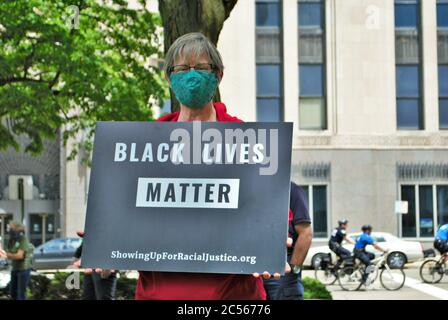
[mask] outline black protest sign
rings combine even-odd
[[[88,200],[82,263],[84,267],[133,270],[222,273],[283,272],[285,264],[290,182],[292,123],[280,123],[181,122],[177,123],[150,122],[98,122],[96,130]]]

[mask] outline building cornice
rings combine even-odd
[[[334,136],[322,134],[316,135],[296,135],[294,138],[293,148],[296,149],[381,149],[443,149],[448,150],[448,131],[447,134],[419,134],[415,135],[398,134],[393,136],[381,135],[336,135]]]

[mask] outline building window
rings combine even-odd
[[[281,30],[282,26],[281,3],[279,0],[256,0],[256,79],[257,101],[257,121],[275,122],[283,120],[283,92],[282,51]]]
[[[323,0],[299,0],[298,6],[299,62],[299,127],[303,130],[325,130],[327,127],[327,119],[325,81],[325,65],[324,61],[325,53],[325,5]]]
[[[440,129],[448,129],[448,0],[437,0],[437,15],[438,37],[438,61],[439,65],[438,69],[439,87],[439,125]]]
[[[396,75],[396,83],[397,127],[400,130],[423,130],[423,121],[422,92],[421,88],[422,84],[421,67],[420,10],[420,0],[395,0],[395,11]]]
[[[439,226],[448,222],[448,185],[436,185],[425,184],[421,185],[401,185],[401,201],[408,201],[408,213],[401,215],[401,235],[404,237],[433,238]]]
[[[430,185],[419,186],[419,199],[420,215],[419,220],[420,224],[419,229],[420,232],[419,237],[433,237],[435,233],[436,226],[434,224],[434,218],[433,195],[433,187]]]
[[[306,195],[309,208],[309,212],[312,222],[313,230],[313,234],[315,238],[328,238],[328,215],[327,192],[327,185],[304,185],[299,186],[304,190]]]
[[[448,28],[448,1],[446,0],[437,0],[437,24],[439,28]]]
[[[401,216],[402,230],[401,232],[403,237],[416,237],[417,233],[416,232],[416,224],[415,193],[415,186],[401,186],[401,201],[408,201],[408,213]]]
[[[439,123],[441,129],[448,129],[448,64],[446,65],[439,65],[438,72],[439,70]]]
[[[444,186],[437,186],[437,214],[438,224],[440,225],[447,224],[448,222],[448,185]]]

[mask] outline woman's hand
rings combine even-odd
[[[7,252],[4,250],[0,250],[0,258],[5,258],[6,260],[7,256]]]
[[[110,274],[114,272],[116,270],[110,269],[106,269],[96,268],[94,269],[90,268],[86,268],[84,271],[85,274],[99,273],[102,278],[107,278]]]
[[[74,267],[79,269],[81,266],[81,259],[76,259],[73,263],[73,265]]]
[[[100,273],[101,278],[107,278],[111,273],[115,271],[116,270],[107,269],[95,268],[97,269],[89,268],[85,268],[84,271],[85,274]],[[75,261],[73,265],[78,268],[82,267],[81,266],[81,259],[79,259]],[[85,236],[85,232],[83,231],[77,231],[77,235],[82,238]]]
[[[261,274],[261,275],[263,278],[264,279],[269,279],[272,277],[276,280],[280,279],[281,275],[280,273],[274,273],[272,276],[269,272],[265,271]],[[286,242],[287,246],[288,247],[292,247],[293,239],[289,237],[288,237]],[[288,262],[286,262],[285,267],[285,273],[288,273],[292,271]],[[259,278],[260,277],[260,274],[258,273],[254,273],[252,274],[255,278]]]

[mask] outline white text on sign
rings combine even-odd
[[[215,208],[238,209],[239,187],[239,179],[209,179],[203,178],[199,179],[187,178],[138,178],[136,202],[136,207],[168,207],[191,208]]]

